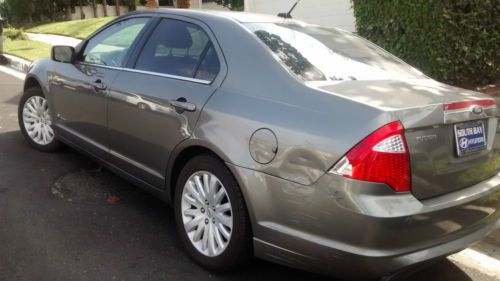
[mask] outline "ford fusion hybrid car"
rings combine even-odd
[[[22,133],[31,147],[51,153],[64,144],[85,153],[106,167],[172,205],[180,238],[189,256],[204,267],[218,272],[232,270],[246,264],[254,256],[274,262],[323,274],[361,278],[387,276],[455,253],[482,239],[499,226],[500,212],[492,199],[500,195],[500,152],[499,113],[495,100],[489,96],[437,82],[370,42],[344,30],[313,25],[291,19],[244,13],[166,9],[134,12],[113,20],[76,47],[54,46],[51,59],[38,60],[32,64],[25,80],[24,93],[19,105],[19,121]]]

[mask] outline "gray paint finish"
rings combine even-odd
[[[498,225],[499,211],[488,205],[488,199],[500,192],[500,182],[496,163],[500,147],[498,132],[498,109],[488,110],[478,118],[459,113],[446,121],[442,103],[466,100],[485,99],[481,94],[452,87],[427,79],[368,81],[335,81],[306,83],[297,79],[276,61],[274,54],[240,22],[283,22],[277,18],[257,15],[176,10],[160,10],[147,13],[156,17],[168,17],[198,23],[214,42],[222,69],[213,82],[159,74],[134,71],[132,62],[114,68],[81,64],[63,64],[48,60],[35,61],[27,77],[28,84],[35,79],[42,87],[52,109],[54,124],[62,140],[92,155],[117,172],[167,201],[171,201],[172,169],[183,151],[195,147],[210,150],[224,161],[234,174],[244,195],[253,229],[255,254],[260,257],[284,264],[330,274],[357,276],[378,276],[388,274],[410,265],[455,252],[482,238]],[[385,124],[400,120],[404,126],[410,153],[412,176],[412,192],[396,193],[387,185],[353,180],[328,173],[332,166],[360,141]],[[488,148],[468,158],[455,158],[451,136],[453,123],[475,119],[486,120]],[[172,102],[181,97],[195,107],[193,111],[182,111]],[[95,77],[108,86],[104,92],[95,89]],[[264,128],[276,137],[275,141],[267,134],[254,136],[255,132]],[[479,169],[486,172],[480,175],[473,172]],[[356,270],[351,270],[351,263],[357,264]],[[473,173],[463,179],[459,175]]]

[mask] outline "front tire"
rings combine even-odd
[[[174,206],[176,223],[181,240],[190,257],[200,265],[210,270],[221,272],[233,270],[245,265],[253,256],[251,227],[243,197],[238,185],[232,174],[222,161],[210,155],[201,155],[193,158],[185,165],[180,174],[176,185]]]
[[[49,105],[41,89],[37,87],[33,87],[25,91],[25,92],[20,101],[18,109],[18,121],[22,133],[27,142],[34,148],[40,151],[49,152],[55,151],[60,147],[60,143],[57,139],[55,132],[53,129],[50,112]]]

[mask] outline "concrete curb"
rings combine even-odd
[[[23,73],[27,73],[31,64],[31,62],[27,60],[14,56],[6,54],[3,54],[3,56],[7,58],[8,62],[5,66],[11,67],[12,68]]]

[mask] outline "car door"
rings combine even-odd
[[[56,113],[54,125],[60,136],[93,154],[103,159],[108,149],[107,134],[107,107],[106,103],[109,87],[121,69],[133,45],[150,19],[146,17],[137,17],[122,20],[113,24],[101,31],[84,43],[82,50],[76,56],[75,63],[58,63],[50,76],[50,87],[52,106]]]
[[[197,21],[180,18],[161,18],[137,56],[136,61],[120,73],[113,84],[108,103],[108,119],[109,139],[113,164],[157,187],[164,187],[167,162],[171,152],[177,144],[191,136],[198,117],[204,105],[220,84],[224,76],[222,56],[219,48],[214,44],[215,40],[205,25]]]

